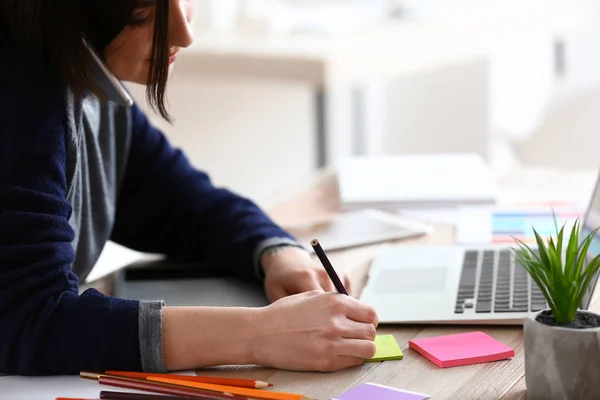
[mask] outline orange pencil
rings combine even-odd
[[[225,392],[235,395],[249,397],[254,399],[271,400],[306,400],[307,398],[300,394],[287,393],[235,387],[210,384],[177,380],[159,377],[148,377],[147,380],[192,388],[208,390],[222,393]]]
[[[244,379],[226,378],[198,376],[193,376],[170,374],[146,373],[123,371],[118,371],[110,370],[105,372],[106,375],[110,375],[128,377],[142,379],[146,379],[149,377],[160,377],[179,380],[220,385],[241,387],[246,388],[261,389],[272,386],[273,384],[261,381]]]

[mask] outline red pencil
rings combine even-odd
[[[171,395],[185,396],[189,398],[208,400],[248,400],[247,398],[213,392],[191,389],[181,387],[162,385],[157,385],[148,381],[135,380],[128,378],[111,377],[105,376],[101,376],[98,380],[99,384],[118,387],[148,391],[150,392]]]
[[[193,376],[170,374],[146,373],[137,372],[119,371],[109,370],[104,374],[109,375],[128,377],[132,378],[145,379],[150,376],[155,377],[161,377],[180,380],[229,386],[230,386],[260,389],[273,386],[273,384],[261,381],[244,379],[215,377],[197,376]]]
[[[97,399],[85,399],[78,397],[58,397],[54,400],[99,400]]]

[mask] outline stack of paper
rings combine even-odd
[[[341,203],[344,209],[355,209],[374,208],[392,210],[429,207],[453,207],[467,205],[488,205],[496,203],[496,186],[491,172],[481,157],[475,154],[455,154],[435,154],[401,155],[373,157],[353,157],[342,160],[338,166],[338,179]]]

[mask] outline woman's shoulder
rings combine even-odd
[[[29,57],[17,50],[4,46],[0,46],[0,124],[2,128],[0,135],[0,150],[12,152],[25,151],[30,148],[52,152],[61,147],[59,143],[64,143],[64,135],[66,131],[67,111],[66,94],[43,63]]]
[[[7,45],[0,40],[0,78],[3,92],[12,91],[31,96],[52,96],[58,101],[63,101],[66,93],[64,86],[44,61],[35,58],[23,51]]]

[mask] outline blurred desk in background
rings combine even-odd
[[[294,82],[308,85],[314,89],[315,135],[317,167],[336,163],[341,157],[362,154],[373,155],[382,153],[385,124],[385,82],[395,77],[486,59],[496,50],[531,38],[544,37],[551,41],[572,28],[575,7],[560,0],[538,7],[524,5],[517,12],[512,9],[506,13],[475,20],[429,21],[392,20],[362,27],[346,35],[299,34],[295,35],[198,34],[192,47],[183,53],[182,62],[174,68],[183,68],[184,72],[218,77]]]

